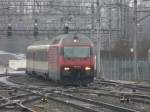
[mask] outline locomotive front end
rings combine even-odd
[[[61,56],[62,54],[61,60],[62,64],[61,65],[61,78],[64,83],[79,84],[87,84],[93,81],[94,77],[94,62],[93,47],[90,42],[88,42],[79,38],[76,38],[71,41],[74,41],[70,44],[67,44],[62,47],[61,50]],[[88,38],[83,38],[86,39]],[[68,40],[69,42],[69,39]]]

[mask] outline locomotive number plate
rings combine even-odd
[[[72,66],[76,69],[80,69],[82,67],[80,66]]]

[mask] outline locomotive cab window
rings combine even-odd
[[[67,58],[84,58],[92,56],[91,55],[91,51],[90,47],[64,47],[63,52],[64,57]]]

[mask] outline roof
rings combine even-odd
[[[46,40],[38,41],[35,42],[31,45],[47,45],[48,43],[48,45],[52,44],[52,42],[56,39],[61,39],[68,38],[68,37],[72,38],[76,36],[82,38],[86,38],[88,37],[82,34],[63,34],[58,36],[57,36],[50,40]]]
[[[69,42],[70,43],[74,38],[75,37],[79,37],[79,39],[80,39],[82,43],[86,44],[86,43],[90,44],[89,43],[93,44],[92,43],[88,37],[82,34],[64,34],[57,36],[54,38],[50,40],[46,40],[38,41],[34,43],[30,46],[27,48],[30,49],[34,48],[35,50],[35,47],[39,46],[41,49],[46,48],[54,42],[56,41],[57,42],[55,43],[60,42],[60,40],[64,40],[62,42],[65,44]],[[69,40],[67,39],[70,38]]]

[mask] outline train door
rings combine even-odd
[[[59,71],[59,66],[58,61],[59,63],[59,56],[58,58],[59,54],[59,50],[57,46],[55,46],[55,51],[54,55],[55,53],[54,60],[55,60],[54,64],[54,68],[55,72],[54,70],[55,78],[55,80],[58,81],[59,80],[59,76],[58,69]]]
[[[48,57],[48,61],[49,65],[48,63],[49,69],[49,77],[53,80],[58,80],[59,78],[58,74],[59,76],[58,71],[58,47],[56,46],[51,46],[49,49]]]
[[[61,55],[60,51],[61,53],[60,47],[57,47],[57,80],[60,80],[60,53]]]

